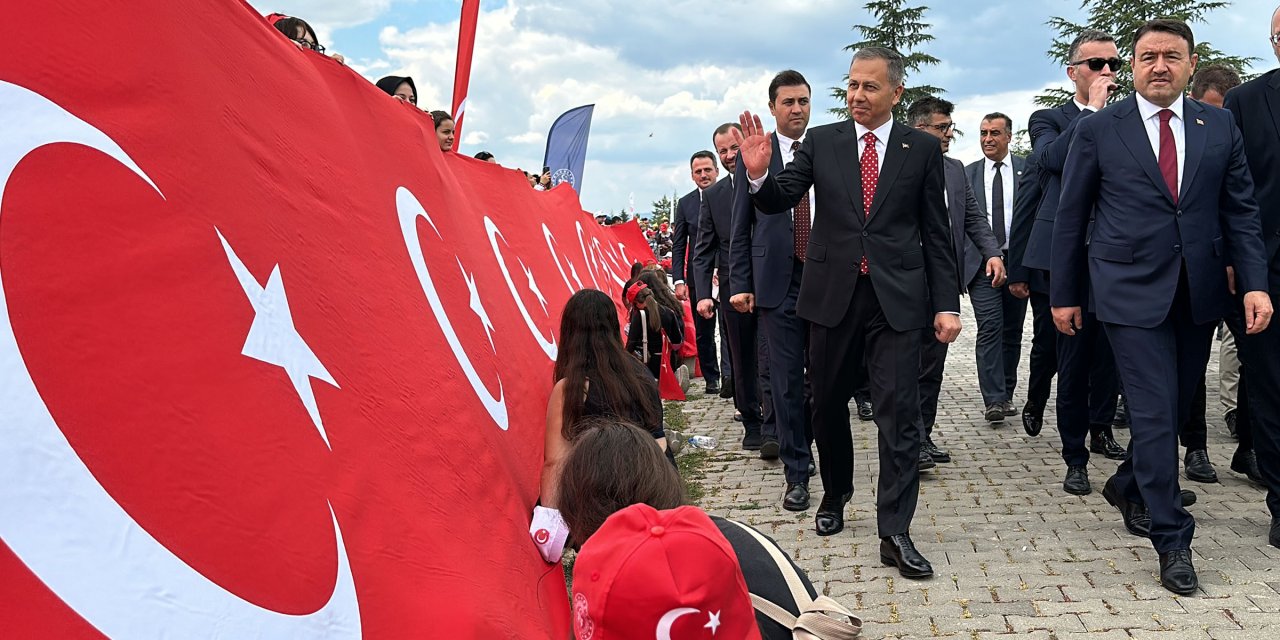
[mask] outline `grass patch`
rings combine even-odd
[[[688,420],[682,409],[682,403],[678,401],[665,401],[663,404],[664,421],[669,429],[680,430],[684,430],[688,425]]]

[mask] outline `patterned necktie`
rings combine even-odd
[[[794,230],[793,247],[794,255],[797,260],[804,261],[806,256],[806,251],[811,229],[811,205],[808,192],[806,192],[793,211],[793,220]],[[793,141],[791,148],[793,155],[800,145],[800,141]]]
[[[991,202],[992,226],[999,247],[1004,248],[1006,241],[1005,212],[1004,189],[1002,173],[1003,162],[996,162],[994,166],[995,172],[992,184]]]
[[[863,137],[865,145],[860,161],[864,204],[864,216],[869,217],[877,186],[879,169],[878,162],[878,154],[875,146],[877,138],[873,132],[868,132]],[[869,273],[869,266],[865,253],[860,262],[859,269],[860,274],[865,275]]]
[[[1179,192],[1178,187],[1178,169],[1177,152],[1172,130],[1170,126],[1170,120],[1174,114],[1170,109],[1163,109],[1158,114],[1160,119],[1159,128],[1159,150],[1158,163],[1162,176],[1172,195],[1174,203],[1177,204]]]

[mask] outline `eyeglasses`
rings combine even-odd
[[[954,129],[954,123],[947,123],[945,124],[924,124],[918,125],[918,128],[929,128],[943,134],[950,132]]]
[[[1274,45],[1280,45],[1280,32],[1272,35],[1269,39]]]
[[[1106,65],[1112,72],[1117,72],[1122,67],[1123,63],[1119,58],[1101,58],[1095,57],[1068,63],[1071,66],[1087,64],[1091,71],[1098,72]]]
[[[322,54],[325,52],[325,47],[317,43],[308,41],[302,38],[293,38],[292,40],[300,46]]]

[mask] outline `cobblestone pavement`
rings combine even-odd
[[[846,511],[846,528],[838,535],[820,538],[814,531],[813,515],[822,496],[820,478],[812,479],[812,509],[797,515],[780,508],[784,484],[780,463],[764,461],[740,448],[741,425],[733,421],[732,401],[701,395],[701,380],[696,380],[684,408],[689,422],[687,433],[719,436],[721,443],[706,466],[704,508],[710,512],[749,523],[776,539],[803,567],[820,591],[837,599],[863,618],[865,638],[1060,638],[1082,633],[1097,639],[1280,639],[1280,551],[1265,543],[1269,521],[1263,491],[1227,468],[1235,443],[1227,433],[1216,396],[1216,349],[1209,373],[1209,453],[1221,479],[1218,484],[1181,483],[1198,493],[1199,502],[1190,508],[1198,524],[1193,550],[1201,590],[1191,597],[1178,597],[1159,586],[1157,555],[1147,540],[1127,534],[1118,513],[1099,495],[1102,484],[1119,464],[1094,454],[1089,467],[1095,493],[1079,498],[1061,490],[1063,467],[1053,411],[1048,411],[1042,435],[1028,438],[1017,415],[995,430],[984,422],[974,363],[974,321],[965,302],[964,332],[950,350],[934,440],[955,459],[924,473],[911,536],[936,569],[933,579],[909,581],[879,562],[874,507],[877,466],[874,423],[854,420],[855,494]],[[1027,350],[1024,344],[1020,382],[1026,379]],[[1126,445],[1128,432],[1117,430],[1117,440]],[[1024,399],[1020,388],[1014,401],[1019,408]]]

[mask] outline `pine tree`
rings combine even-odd
[[[1061,17],[1052,17],[1047,24],[1055,29],[1057,34],[1048,52],[1050,58],[1067,65],[1070,43],[1085,29],[1096,29],[1115,36],[1118,51],[1125,64],[1116,75],[1117,90],[1112,93],[1112,99],[1120,99],[1133,93],[1132,69],[1129,64],[1133,48],[1133,35],[1143,23],[1156,18],[1170,18],[1183,21],[1192,26],[1206,23],[1211,12],[1231,6],[1228,1],[1171,0],[1082,0],[1081,8],[1089,11],[1085,24],[1078,24]],[[1198,66],[1220,64],[1230,67],[1246,78],[1245,70],[1258,58],[1231,56],[1215,48],[1209,42],[1197,41],[1195,51],[1199,57]],[[1037,105],[1054,106],[1071,99],[1074,91],[1065,89],[1052,89],[1036,98]]]
[[[664,195],[659,200],[655,201],[651,204],[652,209],[651,222],[656,226],[670,221],[674,206],[674,202],[670,196]]]
[[[868,46],[878,46],[891,48],[904,56],[904,66],[908,77],[925,67],[938,64],[940,59],[916,49],[921,45],[933,41],[935,37],[926,32],[933,25],[922,22],[927,6],[905,7],[905,0],[877,0],[866,3],[865,7],[879,23],[875,25],[854,25],[853,30],[858,31],[863,40],[844,47],[846,51],[853,52]],[[906,110],[912,102],[922,97],[943,94],[945,90],[931,85],[907,86],[893,113],[895,119],[905,123]],[[832,87],[830,95],[840,103],[838,107],[829,109],[829,113],[846,120],[849,116],[846,99],[847,74],[842,86]]]

